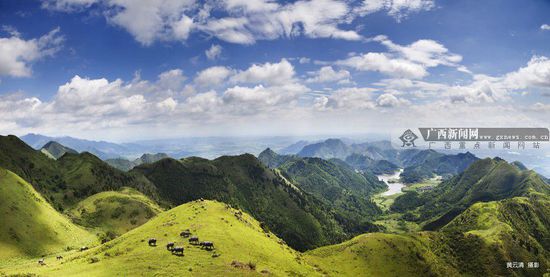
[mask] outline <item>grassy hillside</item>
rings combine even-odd
[[[441,227],[470,206],[480,201],[485,202],[521,196],[527,196],[534,193],[550,194],[550,186],[543,181],[535,172],[527,170],[521,170],[516,166],[498,158],[492,159],[488,158],[475,162],[461,174],[449,180],[442,183],[430,192],[420,194],[408,192],[395,199],[391,209],[398,212],[413,211],[417,214],[417,221],[426,221],[436,219],[425,226],[431,230]]]
[[[176,205],[201,198],[218,200],[239,207],[261,221],[265,223],[267,227],[288,243],[297,249],[302,250],[343,240],[349,236],[336,221],[330,207],[325,205],[314,197],[298,189],[276,172],[269,169],[253,156],[248,154],[237,156],[225,156],[212,160],[208,160],[200,158],[188,158],[180,160],[166,159],[147,165],[140,165],[132,170],[140,173],[147,177],[159,190],[160,195]]]
[[[8,169],[27,181],[49,201],[57,210],[62,210],[93,194],[103,191],[117,189],[125,186],[135,188],[150,196],[156,197],[156,189],[148,180],[138,175],[126,173],[113,168],[95,156],[86,152],[79,154],[67,153],[57,160],[52,160],[39,151],[32,148],[15,136],[0,136],[0,167]]]
[[[194,201],[160,214],[147,223],[110,242],[81,253],[68,253],[62,262],[58,262],[52,257],[46,257],[47,266],[42,267],[35,265],[36,261],[31,261],[0,270],[0,274],[31,273],[47,276],[137,276],[141,275],[174,276],[248,276],[264,274],[272,274],[278,276],[298,275],[307,276],[315,275],[315,269],[303,261],[302,254],[291,249],[273,234],[263,230],[260,223],[246,213],[242,214],[222,203],[211,201]],[[193,246],[178,235],[183,229],[188,229],[201,240],[208,240],[214,242],[215,249],[211,251],[203,250],[198,246]],[[176,242],[176,246],[184,246],[184,256],[173,255],[165,249],[166,242]],[[151,236],[157,238],[157,247],[148,246],[148,240]]]
[[[132,188],[124,188],[118,191],[108,191],[95,194],[85,199],[72,208],[66,213],[78,224],[86,227],[95,228],[108,238],[121,235],[143,224],[162,211],[161,207],[144,195]]]
[[[0,261],[16,257],[34,257],[50,253],[64,252],[67,248],[75,248],[95,242],[95,236],[80,227],[76,226],[67,218],[58,213],[30,184],[10,171],[0,168],[0,212],[1,216],[0,231]]]

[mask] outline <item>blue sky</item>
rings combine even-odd
[[[391,0],[343,1],[334,0],[300,1],[237,0],[201,1],[46,0],[42,1],[0,1],[0,132],[22,134],[29,132],[120,140],[203,135],[292,135],[365,133],[405,126],[449,125],[456,126],[528,126],[547,127],[550,112],[550,1],[483,1]]]

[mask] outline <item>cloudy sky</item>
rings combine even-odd
[[[189,136],[222,135],[297,135],[381,133],[393,128],[442,126],[491,127],[518,126],[548,127],[550,109],[550,2],[541,0],[509,1],[374,0],[354,1],[318,0],[307,1],[233,0],[200,1],[186,0],[66,0],[18,1],[0,0],[0,133],[24,134],[28,132],[120,141]]]

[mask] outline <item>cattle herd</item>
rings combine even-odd
[[[201,249],[210,250],[214,250],[214,243],[211,241],[200,241],[198,236],[193,236],[188,228],[180,233],[180,236],[184,238],[188,238],[189,244],[194,245],[200,245]],[[170,242],[166,244],[166,249],[175,255],[183,256],[184,248],[183,246],[175,246],[175,242]],[[147,241],[149,246],[156,246],[157,240],[156,238],[151,238]]]

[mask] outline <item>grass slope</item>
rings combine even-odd
[[[28,182],[48,200],[57,210],[62,210],[95,193],[108,190],[115,190],[124,186],[133,187],[152,197],[156,197],[156,189],[147,179],[142,176],[126,173],[113,168],[95,156],[86,152],[79,154],[66,153],[57,160],[53,160],[39,151],[32,148],[15,136],[0,136],[0,166],[13,172]]]
[[[475,162],[461,174],[441,184],[431,191],[421,194],[414,192],[408,192],[396,198],[390,209],[397,212],[414,211],[418,215],[417,222],[431,221],[424,227],[428,230],[434,230],[445,225],[467,208],[477,202],[486,202],[521,196],[527,196],[534,193],[550,194],[550,187],[535,172],[527,170],[521,170],[516,166],[498,158],[493,159],[487,158]]]
[[[161,195],[172,203],[176,205],[201,198],[217,200],[239,207],[261,221],[265,223],[267,227],[296,249],[301,250],[309,249],[319,246],[342,241],[350,237],[336,221],[331,208],[312,196],[296,188],[275,171],[268,168],[252,155],[245,154],[237,156],[225,156],[212,160],[193,157],[180,160],[166,159],[147,165],[141,165],[133,169],[147,177],[158,188]]]
[[[46,257],[47,266],[40,267],[31,261],[0,270],[3,274],[37,274],[43,276],[136,276],[145,274],[159,276],[247,276],[260,275],[261,272],[281,276],[295,275],[310,276],[316,273],[315,269],[304,262],[301,253],[294,251],[273,234],[263,230],[259,222],[245,213],[239,215],[238,211],[222,203],[207,200],[191,202],[162,213],[147,223],[107,243],[84,252],[68,253],[63,261],[57,261],[52,257]],[[179,232],[188,228],[202,240],[214,241],[215,247],[213,251],[202,250],[197,246],[190,245],[187,240],[179,237]],[[165,243],[174,241],[177,246],[185,246],[184,256],[172,255],[165,247]],[[156,237],[158,246],[154,247],[148,246],[147,240],[152,237]]]
[[[58,213],[33,187],[24,180],[10,171],[0,168],[0,210],[1,218],[0,229],[0,260],[18,257],[33,257],[51,253],[65,251],[67,247],[74,248],[89,244],[95,241],[95,237],[87,231],[75,225],[67,218]]]
[[[95,194],[85,199],[72,208],[67,212],[74,222],[80,225],[92,228],[96,228],[109,238],[123,234],[143,224],[158,213],[162,212],[162,208],[146,196],[132,188],[123,188],[118,191],[108,191]]]

